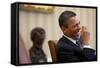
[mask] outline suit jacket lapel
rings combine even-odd
[[[64,36],[62,37],[63,41],[66,41],[64,42],[71,45],[69,46],[75,47],[79,47],[79,48],[81,47],[77,45],[65,37]]]

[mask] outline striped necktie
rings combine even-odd
[[[82,50],[83,48],[81,42],[78,40],[76,40],[76,45],[80,47]]]

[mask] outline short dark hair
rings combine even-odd
[[[59,17],[59,25],[60,27],[66,25],[69,18],[77,15],[75,14],[77,13],[75,13],[71,11],[64,11],[64,13],[63,11]]]

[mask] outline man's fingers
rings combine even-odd
[[[82,26],[82,30],[80,31],[87,31],[87,28],[84,26]]]
[[[86,27],[84,26],[83,25],[80,33],[81,35],[85,33],[83,32],[88,32]]]

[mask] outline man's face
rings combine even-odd
[[[80,25],[80,21],[77,16],[76,16],[69,18],[70,19],[66,22],[68,22],[68,25],[65,29],[65,33],[64,31],[65,35],[66,35],[74,39],[78,39],[80,36],[80,29],[81,29]]]

